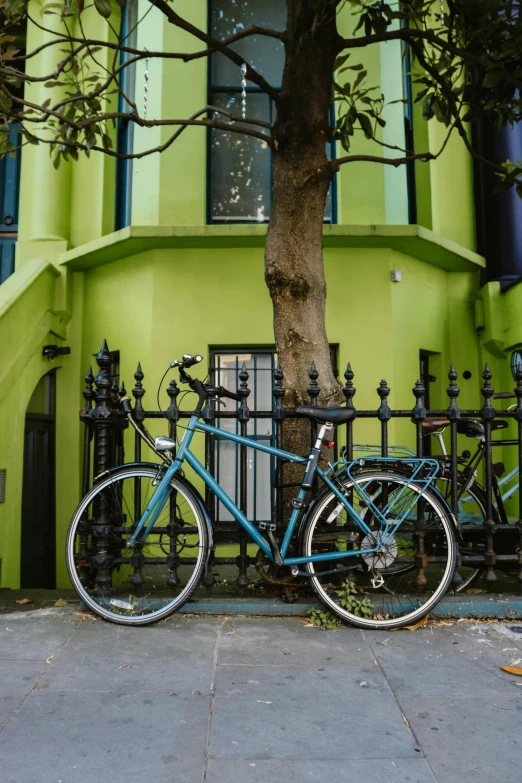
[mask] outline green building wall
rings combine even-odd
[[[0,468],[7,471],[5,502],[0,503],[0,587],[19,586],[23,450],[26,404],[42,375],[56,368],[56,526],[57,586],[68,585],[63,556],[65,531],[80,494],[82,428],[78,417],[84,376],[105,337],[111,350],[120,350],[120,375],[130,390],[138,360],[145,371],[145,408],[155,408],[155,389],[168,363],[184,352],[208,354],[211,347],[273,345],[271,302],[263,278],[264,225],[206,225],[207,147],[204,129],[188,129],[165,154],[143,158],[133,164],[132,226],[114,233],[115,161],[98,154],[54,170],[45,147],[25,147],[22,162],[20,229],[15,272],[0,288]],[[327,327],[330,343],[337,345],[341,374],[349,360],[355,373],[356,407],[377,408],[377,384],[385,377],[391,389],[389,403],[392,408],[413,407],[412,387],[419,374],[419,351],[430,352],[432,406],[446,407],[447,373],[452,360],[461,374],[459,405],[479,407],[482,366],[489,360],[497,389],[513,389],[509,366],[510,351],[522,342],[522,285],[503,293],[494,284],[479,288],[483,260],[475,253],[472,166],[460,139],[450,141],[441,159],[416,168],[418,225],[406,225],[404,173],[389,167],[361,163],[345,166],[337,176],[338,224],[324,227],[327,292]],[[187,116],[207,103],[206,64],[153,61],[150,66],[149,115]],[[151,42],[189,51],[195,46],[189,37],[150,13],[140,32],[139,46]],[[398,99],[402,91],[400,48],[381,44],[368,55],[369,78],[395,75]],[[433,121],[427,125],[415,118],[415,146],[437,150],[442,130]],[[180,0],[178,9],[195,23],[206,26],[207,0]],[[168,131],[136,129],[135,150],[162,142]],[[390,442],[411,444],[412,428],[406,420],[391,424]],[[49,362],[41,356],[42,347],[50,342],[71,347],[71,354]],[[108,35],[103,20],[91,8],[84,22],[97,37]],[[376,423],[356,423],[356,439],[369,442],[377,439]],[[376,146],[363,138],[355,138],[353,152],[375,153]],[[35,26],[28,32],[33,47],[44,42],[46,34]],[[391,111],[386,140],[392,140],[401,116]],[[32,0],[35,19],[53,4]],[[402,282],[392,283],[391,270],[400,270]],[[50,65],[42,57],[37,67],[42,71]],[[137,69],[138,91],[143,74]],[[130,434],[126,453],[132,454]]]

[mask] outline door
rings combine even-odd
[[[21,588],[44,588],[51,589],[55,587],[56,548],[55,529],[55,373],[51,372],[41,379],[32,396],[27,409],[25,427],[22,505],[21,556]]]

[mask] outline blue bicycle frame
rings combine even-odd
[[[212,491],[270,560],[274,559],[269,544],[252,523],[226,493],[190,450],[190,445],[195,432],[199,430],[269,454],[287,461],[304,465],[308,464],[308,458],[296,455],[265,444],[215,427],[200,421],[197,415],[192,414],[173,463],[166,469],[133,534],[129,540],[131,547],[143,530],[142,540],[146,539],[148,530],[152,529],[167,501],[170,493],[169,483],[185,461]],[[338,551],[318,554],[307,557],[286,557],[294,530],[302,508],[293,508],[280,549],[280,554],[284,565],[295,566],[306,563],[335,560],[360,554],[359,550]],[[391,525],[386,515],[390,508],[389,504],[383,509],[376,509],[366,491],[366,485],[362,484],[355,489],[373,509],[374,513],[380,521],[383,534],[377,547],[365,549],[365,554],[380,551],[407,516],[414,501],[401,507],[398,521]],[[430,486],[439,466],[434,460],[424,459],[407,460],[408,464],[416,463],[411,479],[394,500],[394,508],[412,481]],[[317,467],[316,473],[331,490],[361,531],[368,535],[375,534],[368,526],[329,476],[331,468],[326,472]],[[341,463],[350,478],[353,463]],[[300,488],[297,498],[304,502],[307,490]],[[379,458],[383,462],[396,462],[396,458]],[[425,477],[424,468],[429,468]]]

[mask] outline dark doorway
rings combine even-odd
[[[21,557],[21,588],[40,588],[53,589],[55,585],[55,569],[56,565],[55,544],[55,372],[50,372],[42,378],[36,387],[27,408],[25,425],[22,514]]]
[[[428,411],[431,407],[430,402],[430,383],[433,383],[436,379],[430,372],[430,352],[420,350],[420,378],[425,389],[424,404],[425,407]],[[432,436],[429,434],[424,436],[423,441],[423,452],[424,456],[431,456],[432,452]]]

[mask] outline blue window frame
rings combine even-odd
[[[267,144],[261,140],[221,130],[209,130],[208,142],[207,223],[267,223],[270,217],[272,197],[272,153]],[[286,26],[286,3],[277,0],[209,0],[209,26],[213,36],[222,39],[253,25],[265,26],[274,29],[284,30]],[[241,116],[241,73],[239,68],[227,58],[218,53],[209,58],[209,104],[228,111],[236,115]],[[280,40],[266,36],[251,36],[231,46],[275,88],[279,90],[284,64],[284,47]],[[246,116],[272,123],[275,116],[275,108],[272,100],[255,85],[247,84]],[[325,211],[325,222],[336,222],[335,180],[332,180]],[[333,143],[327,152],[333,156]]]
[[[119,230],[131,224],[133,159],[118,159],[116,166],[115,230]],[[129,48],[136,48],[137,40],[138,0],[128,0],[122,12],[122,39]],[[116,148],[119,153],[126,154],[133,153],[134,123],[126,119],[119,119],[117,125],[117,131]],[[120,81],[121,89],[130,100],[134,101],[135,89],[136,65],[131,64],[121,72]],[[118,111],[129,113],[133,110],[128,101],[120,94],[118,98]],[[133,56],[122,51],[119,64],[123,64]]]
[[[405,147],[407,154],[414,154],[413,106],[414,106],[411,73],[411,58],[409,48],[403,43],[403,90],[405,102],[404,107]],[[406,165],[407,171],[408,219],[410,224],[415,224],[417,220],[416,185],[415,162],[410,160]]]
[[[13,157],[9,154],[0,161],[0,284],[14,272],[15,249],[18,233],[19,200],[20,178],[21,150],[19,148]],[[9,137],[15,147],[19,146],[21,138],[18,125],[14,124],[10,126]],[[6,130],[0,130],[0,132],[6,133]]]

